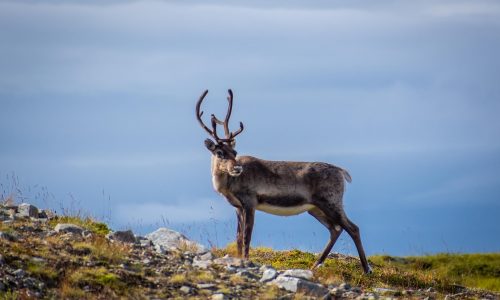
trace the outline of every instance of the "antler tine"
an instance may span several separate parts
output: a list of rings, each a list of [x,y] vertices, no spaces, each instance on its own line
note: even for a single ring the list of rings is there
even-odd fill
[[[244,127],[242,122],[240,122],[240,128],[235,132],[231,133],[231,139],[233,139],[244,130]]]
[[[229,95],[227,98],[229,104],[225,119],[222,121],[218,119],[212,114],[212,117],[216,123],[223,126],[226,139],[231,139],[232,134],[231,133],[229,129],[229,120],[232,112],[233,94],[231,89],[228,90]]]
[[[227,97],[228,103],[228,108],[224,123],[224,129],[226,137],[226,138],[230,139],[232,138],[232,134],[229,130],[229,120],[231,116],[232,111],[233,97],[233,93],[231,89],[228,89],[228,92],[229,96]]]
[[[196,113],[198,121],[202,128],[206,131],[215,139],[218,144],[224,142],[228,143],[233,141],[235,137],[243,131],[244,127],[242,122],[240,122],[240,128],[234,133],[229,131],[229,121],[232,112],[233,94],[231,89],[228,90],[229,96],[227,97],[228,103],[228,108],[224,122],[218,119],[217,119],[215,115],[211,113],[211,122],[212,130],[209,129],[203,122],[201,118],[203,114],[203,111],[200,111],[201,104],[208,92],[206,89],[200,97],[196,105]],[[217,124],[223,126],[226,138],[222,139],[218,137],[216,128]]]
[[[199,123],[205,131],[206,131],[212,136],[215,138],[214,133],[215,130],[213,131],[208,128],[203,122],[201,118],[202,114],[203,116],[203,111],[200,112],[200,110],[201,104],[208,92],[208,90],[205,90],[200,97],[196,105],[196,113],[197,119]]]
[[[219,120],[216,118],[214,114],[212,114],[211,117],[211,123],[213,131],[213,137],[215,138],[217,142],[224,142],[227,140],[223,139],[220,139],[217,134],[216,127],[218,123]]]

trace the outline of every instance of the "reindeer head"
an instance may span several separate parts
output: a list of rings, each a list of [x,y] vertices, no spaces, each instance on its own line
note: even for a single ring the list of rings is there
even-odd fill
[[[205,147],[212,153],[213,161],[213,167],[219,172],[225,173],[235,177],[241,175],[243,168],[236,160],[237,152],[234,150],[235,146],[235,137],[244,130],[243,123],[240,122],[240,128],[235,132],[229,132],[229,121],[232,110],[233,94],[231,90],[228,90],[229,96],[227,97],[228,103],[228,110],[224,122],[217,119],[213,113],[211,116],[211,123],[212,129],[209,129],[203,122],[201,118],[204,112],[200,110],[201,104],[208,92],[207,89],[200,97],[196,106],[196,114],[198,121],[204,130],[208,132],[210,136],[214,138],[215,142],[210,139],[205,139]],[[217,134],[217,125],[222,125],[225,133],[225,138],[219,138]]]

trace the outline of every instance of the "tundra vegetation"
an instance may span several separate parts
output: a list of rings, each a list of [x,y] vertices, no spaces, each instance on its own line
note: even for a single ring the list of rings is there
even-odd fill
[[[49,219],[23,217],[7,218],[5,207],[0,205],[0,271],[0,299],[61,298],[69,299],[170,298],[218,299],[237,298],[252,298],[273,299],[284,296],[289,299],[306,297],[303,291],[291,292],[277,286],[259,282],[262,266],[267,265],[277,270],[309,269],[317,258],[317,254],[296,250],[279,251],[263,247],[253,247],[249,254],[252,263],[230,258],[238,253],[235,242],[223,248],[212,248],[206,259],[211,263],[204,267],[197,267],[199,255],[184,247],[159,254],[151,244],[127,243],[110,239],[108,226],[91,218],[76,216],[53,216]],[[450,253],[410,257],[395,257],[387,255],[368,256],[374,272],[369,275],[362,274],[357,257],[333,253],[326,258],[323,265],[313,270],[311,282],[319,283],[335,298],[366,298],[384,296],[395,298],[443,298],[447,295],[452,298],[475,298],[498,299],[500,290],[500,254],[454,254]],[[53,230],[62,223],[75,225],[83,231],[79,234]],[[237,267],[216,263],[228,259],[242,265]]]

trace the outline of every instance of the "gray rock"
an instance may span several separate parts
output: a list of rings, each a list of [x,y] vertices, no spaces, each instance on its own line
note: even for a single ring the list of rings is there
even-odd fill
[[[0,231],[0,239],[1,239],[12,242],[16,241],[17,239],[15,235],[5,232]]]
[[[335,287],[330,289],[330,293],[332,296],[339,297],[342,295],[343,291],[343,290],[338,287]]]
[[[57,233],[65,233],[82,234],[84,229],[79,226],[72,224],[60,223],[56,225],[54,229]]]
[[[45,211],[44,210],[40,210],[42,211],[39,211],[37,218],[42,219],[47,219],[48,217]]]
[[[186,294],[187,294],[191,293],[192,289],[191,287],[187,286],[182,286],[180,289],[180,291]]]
[[[154,246],[155,251],[160,254],[164,254],[168,253],[167,248],[163,246],[158,244],[153,244]]]
[[[267,282],[272,280],[275,279],[278,274],[278,273],[275,269],[271,267],[268,267],[263,270],[263,274],[260,280],[260,282]]]
[[[200,283],[195,286],[199,289],[212,289],[216,288],[216,285],[211,283]]]
[[[152,244],[151,240],[141,237],[136,237],[137,240],[141,247],[149,247],[153,245],[153,242]]]
[[[259,272],[261,272],[261,273],[265,271],[266,269],[271,268],[273,267],[269,265],[261,265],[259,268]]]
[[[0,291],[4,292],[4,291],[8,290],[7,289],[6,285],[2,282],[0,280]]]
[[[182,234],[173,230],[166,228],[160,228],[153,232],[146,235],[146,239],[147,238],[152,241],[154,245],[156,250],[160,253],[164,253],[167,251],[184,250],[188,250],[191,252],[200,253],[204,253],[207,251],[204,246],[196,242],[190,240]]]
[[[0,212],[0,221],[10,220],[8,219],[10,219],[10,215],[6,214],[1,211]]]
[[[29,277],[22,279],[23,285],[23,286],[28,288],[29,289],[39,289],[39,284],[41,283],[37,280],[33,278]]]
[[[397,290],[386,288],[374,288],[373,291],[380,294],[393,294],[397,293]]]
[[[12,271],[12,275],[13,275],[18,278],[23,277],[27,274],[26,273],[23,269],[19,269],[15,270],[13,273]]]
[[[127,230],[125,231],[117,231],[110,233],[106,236],[108,239],[125,243],[135,243],[136,241],[136,239],[132,231],[131,230]]]
[[[298,292],[302,293],[307,296],[319,297],[323,297],[328,294],[329,294],[329,290],[321,285],[309,281],[301,278],[280,275],[274,280],[267,284],[272,284],[291,292],[297,293]]]
[[[212,260],[213,258],[213,254],[210,252],[206,252],[206,253],[199,255],[195,258],[198,260],[206,261],[208,260]]]
[[[218,265],[223,265],[227,267],[242,267],[244,266],[244,262],[242,259],[229,256],[230,255],[225,255],[224,257],[215,259],[213,262]]]
[[[26,203],[23,203],[19,205],[17,209],[18,213],[17,215],[20,217],[32,217],[37,218],[38,216],[38,208],[30,204]]]
[[[212,265],[212,261],[210,260],[200,260],[195,257],[195,258],[192,263],[192,266],[201,269],[206,269]]]
[[[285,270],[282,275],[284,276],[300,278],[308,280],[311,280],[313,276],[313,272],[311,270],[299,269],[288,269],[290,270]]]
[[[258,276],[254,274],[248,270],[243,269],[235,274],[236,275],[242,277],[248,278],[254,280],[258,279]]]
[[[351,289],[351,285],[348,283],[343,283],[339,285],[339,288],[345,291],[347,291]]]
[[[48,209],[42,209],[39,213],[39,218],[43,218],[52,219],[56,217],[57,215],[52,210]]]

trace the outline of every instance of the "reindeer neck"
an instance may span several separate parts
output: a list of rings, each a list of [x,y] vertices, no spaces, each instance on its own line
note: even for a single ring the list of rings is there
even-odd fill
[[[218,169],[216,165],[216,159],[213,155],[211,158],[211,165],[212,181],[214,189],[218,192],[224,194],[228,189],[228,184],[230,179],[230,175],[219,170]]]

